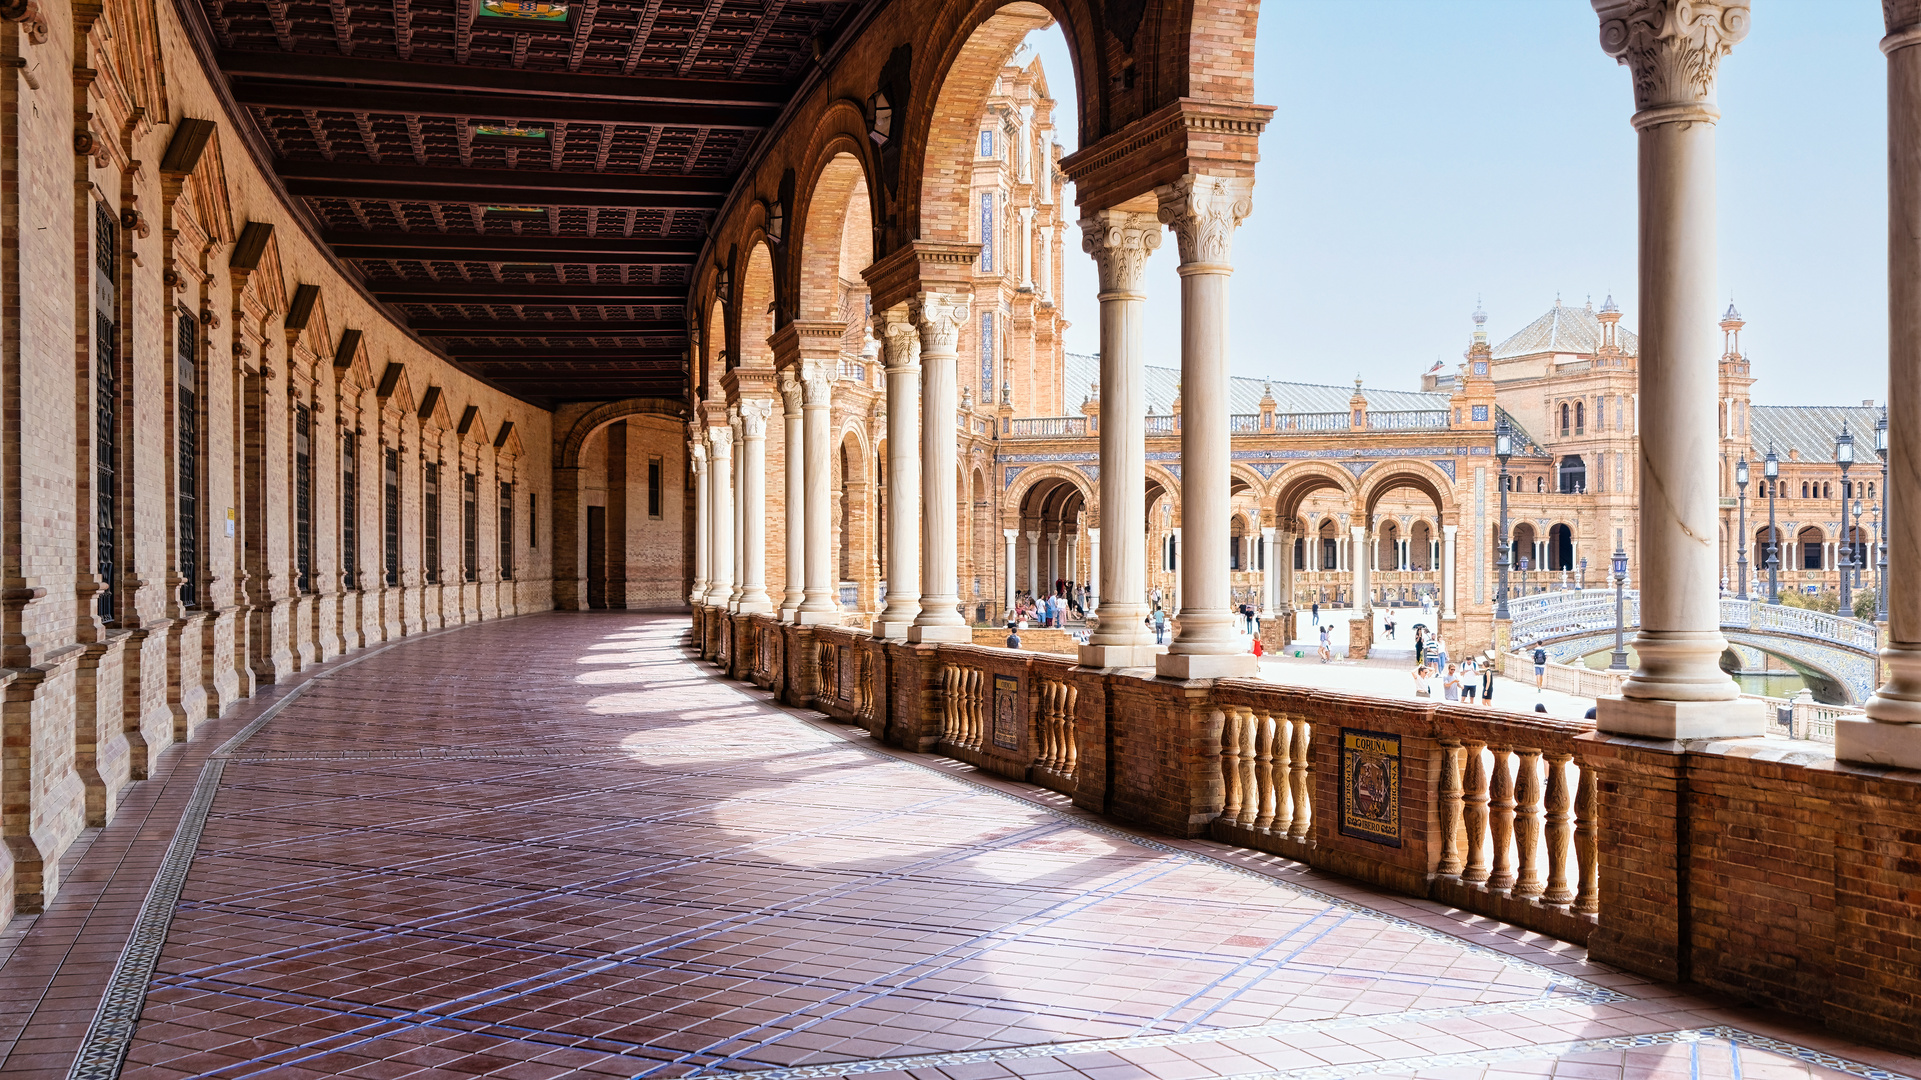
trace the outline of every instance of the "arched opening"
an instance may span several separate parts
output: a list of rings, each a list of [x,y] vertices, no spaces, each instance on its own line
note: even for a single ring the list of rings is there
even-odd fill
[[[1559,464],[1557,491],[1562,494],[1575,494],[1584,493],[1587,488],[1587,470],[1583,456],[1570,454],[1562,457]]]
[[[1799,568],[1805,571],[1820,571],[1826,569],[1825,534],[1818,528],[1810,526],[1800,530],[1796,537],[1796,544],[1800,552],[1800,560]]]
[[[1575,569],[1575,546],[1571,527],[1563,523],[1558,523],[1550,527],[1548,534],[1547,570],[1565,572]]]

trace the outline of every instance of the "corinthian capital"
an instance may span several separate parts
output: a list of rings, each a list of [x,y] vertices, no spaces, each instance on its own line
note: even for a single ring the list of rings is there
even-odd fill
[[[1886,30],[1892,42],[1884,43],[1884,50],[1891,51],[1889,44],[1900,46],[1910,44],[1921,34],[1921,0],[1882,0]]]
[[[1637,111],[1636,126],[1667,122],[1713,121],[1719,118],[1715,104],[1715,76],[1719,61],[1748,33],[1750,22],[1749,0],[1592,0],[1600,20],[1601,48],[1631,70]]]
[[[706,447],[703,441],[696,439],[688,441],[690,461],[695,471],[699,472],[704,468],[706,460]]]
[[[1162,230],[1156,218],[1148,214],[1116,210],[1103,210],[1080,220],[1083,250],[1094,257],[1097,267],[1100,292],[1105,293],[1140,293],[1147,259],[1162,241]]]
[[[835,362],[824,359],[805,359],[800,364],[799,376],[804,402],[807,407],[826,407],[830,403],[832,383],[835,375]]]
[[[881,342],[886,369],[890,372],[913,372],[919,369],[920,336],[906,303],[874,313],[874,333]]]
[[[1188,174],[1156,191],[1159,204],[1158,219],[1175,232],[1182,265],[1207,264],[1225,267],[1231,263],[1231,247],[1233,232],[1250,212],[1253,181],[1251,177],[1222,177]]]
[[[931,355],[951,356],[957,353],[960,331],[969,317],[971,298],[963,295],[922,292],[911,302],[910,313],[922,337],[922,352]]]
[[[712,449],[712,456],[715,462],[731,458],[731,451],[733,436],[732,428],[724,427],[709,427],[708,432],[708,441]]]
[[[766,432],[766,421],[772,411],[772,403],[764,400],[750,399],[741,401],[738,407],[742,437],[747,440],[764,439]]]
[[[802,410],[803,396],[800,380],[792,369],[784,369],[777,374],[778,388],[783,400],[784,412],[786,416],[798,416]]]

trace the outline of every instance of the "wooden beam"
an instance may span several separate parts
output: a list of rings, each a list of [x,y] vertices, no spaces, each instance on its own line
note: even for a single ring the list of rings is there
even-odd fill
[[[465,347],[447,349],[448,354],[464,360],[478,363],[529,364],[588,363],[612,362],[658,364],[677,366],[682,363],[685,349],[680,347],[668,348],[646,347],[634,348],[584,348]]]
[[[423,317],[410,320],[410,327],[417,333],[440,336],[519,337],[637,335],[685,335],[687,327],[684,319],[658,320],[489,320]]]
[[[634,104],[713,104],[762,107],[770,110],[768,119],[791,98],[794,87],[784,84],[748,80],[622,76],[403,61],[271,50],[223,50],[218,53],[218,64],[228,76],[277,82],[298,81],[465,92],[478,96],[492,93],[611,100]]]
[[[329,230],[322,238],[340,257],[358,259],[448,259],[465,261],[672,265],[691,263],[700,251],[701,239],[677,237],[587,238],[525,234],[445,234],[429,232],[395,233],[360,233]]]
[[[477,188],[495,193],[481,200],[492,205],[521,201],[554,202],[555,198],[527,199],[522,193],[539,192],[548,195],[591,193],[630,193],[636,195],[686,195],[711,196],[694,205],[716,205],[734,184],[728,177],[592,172],[560,172],[545,168],[515,169],[466,168],[381,164],[356,164],[278,159],[274,164],[275,172],[287,182],[319,182],[341,197],[366,197],[358,189],[367,185],[383,189],[424,188]],[[401,198],[422,196],[394,195]]]
[[[357,182],[304,179],[288,179],[283,184],[290,194],[298,197],[363,199],[475,205],[532,205],[548,207],[597,207],[655,209],[717,209],[723,202],[724,194],[653,193],[642,191],[573,191],[518,185],[511,179],[518,174],[502,169],[498,183],[472,186],[444,185],[411,185],[384,180]]]
[[[697,103],[638,104],[633,101],[593,97],[555,97],[532,94],[486,93],[479,94],[387,88],[352,89],[336,85],[307,85],[238,79],[233,85],[235,98],[242,106],[307,110],[316,109],[397,116],[434,116],[484,120],[607,123],[639,127],[656,125],[760,131],[772,125],[778,111],[770,106]]]
[[[572,300],[602,302],[649,303],[684,303],[687,295],[686,286],[636,285],[583,285],[560,283],[481,283],[461,281],[416,281],[370,280],[367,288],[379,297],[400,299],[443,298],[456,302],[547,303]]]

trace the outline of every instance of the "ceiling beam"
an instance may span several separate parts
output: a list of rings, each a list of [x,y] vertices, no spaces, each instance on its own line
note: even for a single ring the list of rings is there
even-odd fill
[[[430,116],[498,120],[617,124],[640,127],[657,125],[719,129],[763,130],[772,124],[777,111],[767,106],[693,103],[638,104],[632,101],[589,97],[553,97],[530,94],[494,93],[466,94],[444,91],[365,88],[239,80],[232,84],[237,103],[250,107],[337,111],[402,116]]]
[[[499,182],[472,186],[397,183],[379,179],[361,182],[314,179],[285,179],[284,188],[295,197],[368,199],[476,205],[537,205],[541,206],[661,209],[712,209],[720,207],[725,195],[711,194],[656,193],[643,191],[573,191],[542,187],[521,186],[513,181],[519,174],[506,169],[494,174]]]
[[[387,189],[468,187],[500,192],[484,201],[491,203],[513,202],[522,193],[540,192],[550,196],[614,193],[656,196],[708,196],[700,202],[680,205],[716,205],[732,186],[731,178],[715,176],[584,172],[561,172],[543,168],[519,169],[469,168],[382,164],[360,164],[278,159],[274,171],[286,181],[320,183],[348,198],[365,186]]]
[[[444,234],[429,232],[399,233],[358,233],[329,230],[322,235],[325,242],[342,258],[371,259],[450,259],[472,261],[625,264],[690,264],[702,246],[701,239],[676,237],[588,238],[526,234]]]
[[[509,321],[439,318],[418,318],[410,321],[410,327],[417,333],[440,336],[509,337],[562,337],[623,335],[684,335],[686,331],[685,319],[663,320],[575,320]]]
[[[277,51],[223,50],[218,53],[218,64],[227,75],[270,81],[313,81],[335,84],[614,100],[637,104],[711,104],[761,107],[769,110],[769,118],[791,98],[794,89],[786,84],[740,80],[608,75],[431,63]]]
[[[685,352],[685,348],[597,348],[545,349],[529,348],[475,347],[471,348],[446,348],[448,353],[465,361],[486,365],[509,364],[519,367],[529,365],[590,362],[601,363],[648,363],[649,369],[678,370]]]
[[[419,280],[399,281],[375,279],[367,282],[367,289],[379,297],[406,300],[444,298],[454,302],[528,303],[551,304],[557,301],[648,303],[684,303],[688,293],[684,286],[643,285],[585,285],[562,283],[507,283]]]

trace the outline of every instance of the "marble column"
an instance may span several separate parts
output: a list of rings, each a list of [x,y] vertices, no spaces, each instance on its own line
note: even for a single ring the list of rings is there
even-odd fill
[[[1601,699],[1596,718],[1601,731],[1666,739],[1762,734],[1767,722],[1758,710],[1731,707],[1739,689],[1718,664],[1728,644],[1719,630],[1718,565],[1713,537],[1718,533],[1720,451],[1716,411],[1719,365],[1715,167],[1715,76],[1718,63],[1749,30],[1748,0],[1593,0],[1601,21],[1601,47],[1631,70],[1636,112],[1639,188],[1640,403],[1650,414],[1638,420],[1641,474],[1639,520],[1641,627],[1635,638],[1639,667],[1625,681],[1620,699]]]
[[[830,412],[833,371],[830,360],[810,359],[801,361],[799,375],[802,397],[803,486],[805,535],[804,550],[804,598],[796,613],[799,624],[836,624],[840,618],[832,561],[831,424]]]
[[[1231,514],[1230,423],[1227,304],[1233,232],[1251,209],[1252,178],[1188,175],[1158,189],[1159,219],[1175,233],[1180,256],[1182,349],[1181,420],[1182,506],[1184,522],[1193,522],[1192,552],[1184,552],[1180,568],[1182,612],[1177,634],[1156,666],[1159,675],[1181,679],[1256,676],[1258,660],[1245,650],[1232,615],[1227,552]]]
[[[1038,546],[1040,535],[1039,530],[1030,530],[1025,533],[1028,543],[1028,595],[1038,598],[1039,594],[1039,550]]]
[[[1170,612],[1170,616],[1179,616],[1183,609],[1183,578],[1186,554],[1183,544],[1182,527],[1173,527],[1170,532],[1170,546],[1173,581]]]
[[[746,532],[745,517],[747,502],[745,495],[745,464],[746,458],[739,404],[729,404],[727,412],[729,428],[738,451],[733,456],[732,490],[734,494],[733,501],[732,527],[734,582],[727,599],[727,612],[736,614],[743,592],[743,583],[746,564],[744,541]]]
[[[1085,608],[1092,623],[1092,614],[1099,605],[1098,585],[1101,579],[1101,559],[1100,528],[1090,526],[1088,530],[1089,544],[1089,569],[1087,597]]]
[[[1370,564],[1367,554],[1370,543],[1368,531],[1364,525],[1351,526],[1351,545],[1353,554],[1351,558],[1352,576],[1351,603],[1358,612],[1371,608],[1371,580],[1369,572]]]
[[[703,439],[688,440],[689,459],[695,480],[695,546],[694,551],[695,579],[689,605],[697,606],[703,604],[709,584],[708,579],[709,570],[710,488],[707,461],[707,448]]]
[[[1456,580],[1456,549],[1458,526],[1453,524],[1444,524],[1443,528],[1442,557],[1442,608],[1441,619],[1453,619],[1457,617],[1456,604],[1457,589]]]
[[[797,612],[804,600],[805,562],[805,517],[800,495],[805,486],[804,443],[802,392],[797,375],[791,369],[778,373],[778,383],[783,405],[784,437],[784,489],[783,512],[785,556],[784,587],[779,616],[781,623],[794,623],[797,619]]]
[[[710,452],[711,518],[710,541],[710,581],[706,602],[709,606],[724,607],[732,593],[734,576],[732,527],[734,518],[732,481],[734,473],[732,461],[732,430],[726,427],[710,426],[708,430]]]
[[[741,502],[743,509],[743,535],[740,547],[743,554],[741,595],[737,610],[743,613],[765,613],[775,609],[765,585],[766,423],[772,412],[772,403],[761,400],[745,400],[739,406],[742,441]]]
[[[1146,261],[1162,240],[1161,227],[1153,215],[1106,209],[1080,221],[1084,249],[1096,261],[1100,292],[1100,360],[1099,503],[1102,520],[1121,523],[1105,527],[1108,551],[1101,562],[1098,583],[1102,609],[1087,643],[1078,650],[1082,665],[1106,669],[1147,666],[1165,649],[1156,645],[1146,623],[1147,540],[1145,524],[1145,383],[1141,328],[1144,304],[1143,279]]]
[[[1005,555],[1005,581],[1004,585],[1005,597],[1005,608],[1009,613],[1013,610],[1016,602],[1017,568],[1017,540],[1020,530],[1012,529],[1003,529]]]
[[[921,377],[920,336],[904,303],[875,314],[875,331],[882,347],[885,363],[888,496],[885,525],[887,545],[887,604],[873,626],[874,637],[904,641],[920,610],[921,585],[920,514],[922,488],[919,398]]]
[[[1052,251],[1053,231],[1051,227],[1043,227],[1039,234],[1039,271],[1038,292],[1043,302],[1052,302]]]
[[[1886,4],[1887,34],[1880,45],[1888,60],[1889,264],[1889,356],[1886,568],[1887,626],[1880,657],[1890,677],[1866,703],[1867,721],[1836,721],[1836,757],[1841,760],[1921,770],[1921,498],[1910,497],[1921,490],[1921,5]]]
[[[1275,609],[1275,594],[1276,576],[1274,572],[1274,564],[1279,553],[1276,547],[1277,530],[1270,526],[1261,529],[1261,600],[1258,608],[1263,619],[1271,617]]]
[[[969,316],[970,297],[923,291],[912,303],[910,313],[921,335],[922,371],[922,535],[923,595],[921,608],[909,633],[910,642],[969,641],[972,635],[958,609],[957,580],[957,372],[959,335]]]

